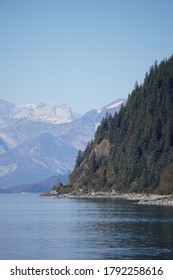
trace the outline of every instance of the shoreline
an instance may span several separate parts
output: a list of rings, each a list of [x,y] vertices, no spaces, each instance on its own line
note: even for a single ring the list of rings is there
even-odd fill
[[[59,195],[56,191],[52,191],[46,194],[42,194],[41,196],[59,198],[81,198],[95,199],[99,198],[118,199],[124,199],[128,200],[135,201],[135,203],[143,205],[158,205],[169,206],[173,206],[173,196],[171,195],[167,195],[149,194],[131,193],[111,192],[93,192],[85,194],[79,194],[81,193],[75,194],[71,193],[67,194],[63,194],[59,193]]]

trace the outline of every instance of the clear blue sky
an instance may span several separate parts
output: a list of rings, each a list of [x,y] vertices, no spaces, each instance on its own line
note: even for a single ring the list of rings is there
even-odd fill
[[[141,84],[146,73],[155,60],[159,62],[173,54],[173,0],[167,0],[40,0],[0,0],[0,97],[17,105],[42,102],[59,105],[63,103],[67,103],[78,112],[83,113],[92,108],[99,108],[113,101],[120,96],[126,98],[133,88],[136,80]]]

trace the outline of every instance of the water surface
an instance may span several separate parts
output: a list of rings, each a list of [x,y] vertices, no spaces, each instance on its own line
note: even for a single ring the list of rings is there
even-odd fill
[[[46,259],[85,259],[147,259],[173,259],[173,207],[138,205],[133,202],[124,200],[102,199],[72,199],[62,198],[60,199],[41,197],[35,194],[0,194],[0,259]]]

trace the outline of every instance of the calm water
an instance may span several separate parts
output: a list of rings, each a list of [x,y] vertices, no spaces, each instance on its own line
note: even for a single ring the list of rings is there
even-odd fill
[[[19,194],[12,194],[8,195],[0,194],[0,259],[103,259],[173,259],[173,207],[148,206],[136,205],[131,202],[121,200],[101,199],[57,199],[41,197],[30,194],[25,195]]]

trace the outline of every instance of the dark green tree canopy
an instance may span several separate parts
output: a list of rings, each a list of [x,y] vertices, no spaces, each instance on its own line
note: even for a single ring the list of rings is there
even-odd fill
[[[74,170],[70,176],[70,184],[78,188],[82,188],[85,184],[85,190],[92,188],[108,190],[112,189],[124,191],[143,192],[159,191],[166,193],[166,184],[169,185],[169,193],[173,193],[173,184],[166,182],[164,187],[165,174],[169,174],[169,178],[172,178],[173,171],[172,167],[173,161],[173,55],[167,60],[163,60],[159,65],[156,61],[145,76],[144,82],[140,86],[136,81],[134,89],[128,97],[127,104],[120,109],[120,111],[113,116],[107,115],[102,121],[96,132],[94,141],[90,142],[84,152],[79,152]],[[109,153],[99,152],[103,141],[107,141],[106,148],[108,149]]]

